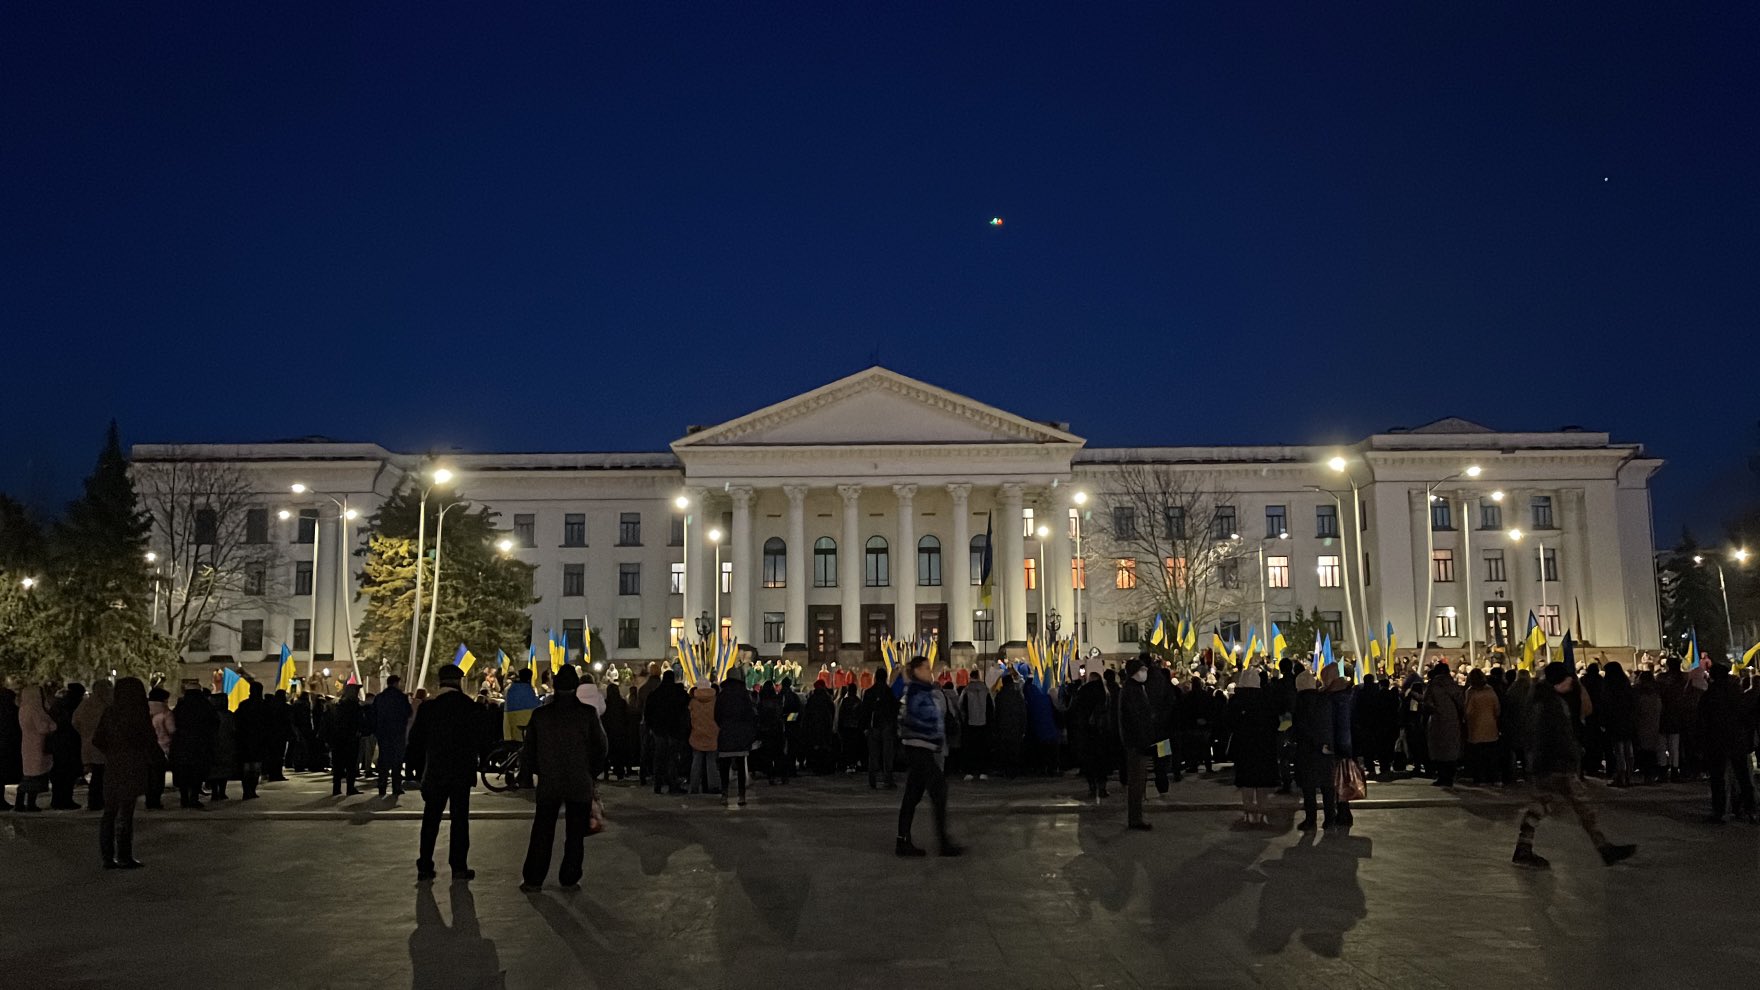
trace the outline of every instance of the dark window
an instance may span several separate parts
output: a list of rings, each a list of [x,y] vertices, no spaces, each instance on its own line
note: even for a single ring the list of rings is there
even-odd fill
[[[564,619],[563,624],[563,630],[565,650],[584,650],[584,619]]]
[[[515,514],[513,527],[515,541],[518,546],[526,548],[536,548],[535,519],[535,514]]]
[[[1186,539],[1186,509],[1181,506],[1173,506],[1164,509],[1164,517],[1165,539]]]
[[[305,618],[294,619],[293,627],[291,649],[296,650],[306,651],[311,649],[310,638],[310,620]]]
[[[1241,638],[1241,620],[1238,614],[1231,613],[1224,615],[1219,618],[1218,626],[1219,632],[1223,640],[1228,643],[1238,643]]]
[[[1539,530],[1548,530],[1556,528],[1553,510],[1553,502],[1551,496],[1533,496],[1531,503],[1533,522],[1533,528]]]
[[[1331,640],[1336,644],[1344,641],[1342,613],[1337,611],[1322,611],[1320,614],[1324,630]]]
[[[617,631],[617,645],[619,649],[636,649],[640,647],[640,618],[628,617],[618,618]]]
[[[1317,505],[1316,510],[1316,538],[1335,538],[1339,537],[1338,514],[1336,505]]]
[[[1122,644],[1133,644],[1140,642],[1139,629],[1139,623],[1134,620],[1119,620],[1117,641]]]
[[[584,563],[563,564],[562,571],[562,585],[561,594],[565,597],[578,597],[584,595]]]
[[[1485,530],[1498,530],[1503,528],[1501,505],[1493,502],[1482,502],[1480,506],[1480,529]]]
[[[1485,580],[1491,582],[1501,582],[1506,581],[1505,561],[1503,549],[1483,551],[1483,558],[1486,572]]]
[[[973,612],[973,638],[981,643],[995,640],[993,611],[988,609],[980,609]]]
[[[626,512],[620,514],[618,544],[622,546],[636,546],[641,545],[641,516],[639,512]]]
[[[1266,507],[1266,538],[1271,539],[1279,538],[1288,532],[1286,507],[1282,505],[1271,505]]]
[[[299,509],[294,542],[298,544],[310,544],[314,542],[319,513],[316,509]]]
[[[587,545],[586,528],[586,518],[584,513],[567,513],[564,518],[563,539],[563,545],[570,547],[583,547]]]
[[[1433,497],[1431,504],[1431,523],[1433,530],[1444,531],[1453,530],[1452,513],[1452,505],[1448,499],[1441,497]]]
[[[264,619],[246,619],[241,622],[240,635],[240,653],[259,653],[263,651],[264,626]]]
[[[869,587],[885,587],[889,585],[890,574],[888,541],[883,537],[875,536],[869,538],[866,544],[865,563],[865,585]]]
[[[1236,589],[1240,587],[1239,560],[1229,559],[1219,562],[1217,569],[1219,581],[1222,588],[1229,589]]]
[[[1115,506],[1112,510],[1114,536],[1119,539],[1134,539],[1137,535],[1136,520],[1134,507],[1128,506]]]
[[[1370,558],[1369,553],[1365,551],[1362,556],[1362,564],[1361,577],[1363,585],[1366,587],[1372,584],[1370,573]]]
[[[670,522],[668,546],[682,546],[684,539],[684,531],[685,525],[683,516],[678,515],[672,515]]]
[[[313,595],[313,573],[311,561],[297,561],[295,565],[294,588],[294,595]]]
[[[190,652],[210,652],[211,647],[212,627],[210,623],[203,622],[196,625],[191,629],[188,648]]]
[[[942,566],[941,545],[938,537],[927,535],[919,540],[917,556],[917,582],[919,586],[937,587],[942,585]]]
[[[619,563],[619,594],[623,596],[640,595],[640,587],[641,565],[637,563]]]
[[[983,565],[986,548],[987,537],[983,533],[972,537],[970,544],[970,583],[975,586],[982,584],[983,574]]]
[[[261,596],[265,594],[266,586],[266,565],[259,563],[251,563],[246,566],[244,578],[244,594],[251,596]]]
[[[775,536],[766,540],[763,547],[762,572],[763,588],[782,588],[786,586],[787,552],[785,541]]]
[[[824,588],[837,587],[838,577],[837,546],[835,540],[829,537],[820,537],[815,542],[813,552],[814,570],[813,587]]]
[[[785,635],[785,614],[781,612],[763,612],[762,617],[762,629],[763,641],[767,643],[782,643]]]
[[[246,510],[246,521],[244,542],[248,544],[264,544],[269,542],[268,525],[268,509],[260,507],[254,507]]]
[[[216,512],[211,508],[201,508],[194,511],[194,524],[191,531],[191,543],[199,545],[214,545],[217,541],[218,520]]]
[[[1545,582],[1557,582],[1559,579],[1557,550],[1553,548],[1542,548],[1542,566]]]
[[[1212,538],[1219,541],[1231,539],[1238,533],[1238,526],[1235,506],[1220,506],[1215,511],[1212,528]]]

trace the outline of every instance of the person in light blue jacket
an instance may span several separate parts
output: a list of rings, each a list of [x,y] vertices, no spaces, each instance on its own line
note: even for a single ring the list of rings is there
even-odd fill
[[[946,725],[953,715],[942,691],[935,687],[927,657],[917,656],[906,664],[904,703],[899,713],[898,732],[908,771],[899,817],[895,851],[900,857],[920,857],[927,854],[912,842],[911,831],[916,806],[926,790],[931,800],[941,856],[959,856],[964,849],[951,839],[947,830],[947,790],[943,761],[948,750]]]

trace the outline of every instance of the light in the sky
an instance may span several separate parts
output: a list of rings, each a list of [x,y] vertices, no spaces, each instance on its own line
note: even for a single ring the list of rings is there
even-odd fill
[[[1004,224],[1004,219],[999,216],[994,216],[988,222],[988,224],[993,227],[1002,227]]]

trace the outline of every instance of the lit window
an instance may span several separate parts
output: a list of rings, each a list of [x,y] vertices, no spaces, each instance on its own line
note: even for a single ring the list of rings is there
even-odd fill
[[[669,594],[683,594],[685,581],[685,565],[681,562],[673,562],[670,566]]]
[[[1290,587],[1290,565],[1288,556],[1268,556],[1266,560],[1267,576],[1267,583],[1270,588],[1286,589]]]
[[[1454,559],[1452,549],[1442,548],[1432,550],[1432,576],[1434,581],[1440,583],[1450,583],[1454,581]]]
[[[1025,586],[1026,590],[1036,590],[1038,586],[1036,568],[1036,559],[1032,557],[1028,557],[1023,561]]]
[[[1164,567],[1168,584],[1175,589],[1184,589],[1187,585],[1189,578],[1189,571],[1186,557],[1165,557],[1164,562]]]
[[[1559,606],[1555,604],[1538,606],[1535,610],[1536,620],[1545,633],[1552,636],[1562,635],[1562,629]]]
[[[1023,527],[1023,538],[1036,538],[1035,527],[1035,511],[1032,507],[1027,507],[1022,509]]]
[[[1435,638],[1458,638],[1458,620],[1456,607],[1447,606],[1437,609],[1435,617]]]
[[[1137,585],[1137,561],[1133,558],[1119,558],[1116,562],[1116,568],[1115,587],[1120,590],[1126,590],[1135,589]]]
[[[721,565],[720,590],[722,594],[730,594],[732,590],[732,581],[734,565],[732,561],[723,561]]]
[[[1071,563],[1072,579],[1072,588],[1086,591],[1085,576],[1085,561],[1081,558],[1074,558]]]
[[[1319,555],[1317,559],[1317,573],[1319,577],[1319,587],[1324,588],[1342,588],[1342,577],[1340,561],[1340,557],[1336,555]]]

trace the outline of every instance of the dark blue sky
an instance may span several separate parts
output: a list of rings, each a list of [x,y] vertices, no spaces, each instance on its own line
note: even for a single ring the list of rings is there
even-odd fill
[[[1095,443],[1331,440],[1456,414],[1509,430],[1579,424],[1645,443],[1671,463],[1657,483],[1659,527],[1711,522],[1753,482],[1741,465],[1753,445],[1753,334],[1760,311],[1760,7],[1666,3],[742,4],[373,4],[7,4],[0,18],[0,318],[26,357],[6,373],[0,488],[52,505],[72,493],[112,415],[130,440],[255,440],[317,433],[414,449],[659,449],[689,423],[717,421],[879,361],[1032,417],[1063,419]]]

